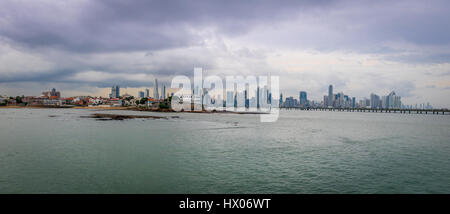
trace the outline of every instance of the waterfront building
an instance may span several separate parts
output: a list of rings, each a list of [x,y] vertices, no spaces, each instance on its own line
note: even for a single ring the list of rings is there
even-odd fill
[[[381,108],[381,100],[379,96],[375,94],[372,93],[370,96],[370,100],[371,108],[374,109]]]
[[[257,107],[259,110],[260,106],[260,89],[258,85],[257,87],[256,97],[257,103]]]
[[[111,98],[109,101],[110,106],[114,107],[118,107],[122,106],[122,100],[118,98]]]
[[[283,95],[284,94],[280,93],[279,105],[282,106],[283,104]]]
[[[292,97],[287,97],[285,100],[284,105],[285,103],[285,107],[294,107],[296,102],[294,98],[291,96]]]
[[[234,92],[232,91],[227,91],[226,96],[226,106],[229,107],[234,107]]]
[[[329,99],[327,95],[326,94],[323,98],[323,107],[325,107],[329,106],[328,103]]]
[[[161,96],[163,97],[161,97],[164,101],[166,98],[166,87],[167,86],[163,85],[162,90],[162,95]]]
[[[307,104],[307,93],[304,91],[300,91],[299,99],[301,107],[302,106],[306,106]]]
[[[120,98],[120,86],[118,85],[116,85],[111,88],[110,98]]]
[[[396,108],[401,108],[402,104],[401,103],[401,97],[396,95],[395,91],[392,91],[389,95],[385,96],[382,97],[382,107],[385,108],[391,108],[389,109]]]
[[[159,99],[160,98],[159,95],[158,86],[158,82],[156,78],[155,77],[154,88],[153,94],[154,94],[153,98],[155,99]]]
[[[144,98],[145,94],[144,91],[139,91],[139,98]]]
[[[43,98],[55,100],[56,99],[60,99],[61,97],[60,93],[58,90],[57,92],[55,88],[51,89],[53,90],[47,91],[42,92],[41,97]]]
[[[333,86],[331,85],[329,85],[328,94],[328,107],[333,107]]]

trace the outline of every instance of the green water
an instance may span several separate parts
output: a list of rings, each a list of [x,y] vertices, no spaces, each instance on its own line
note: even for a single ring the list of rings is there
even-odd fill
[[[450,193],[450,116],[375,113],[282,111],[279,120],[274,123],[260,123],[258,115],[212,114],[175,113],[171,114],[123,111],[101,111],[103,113],[181,116],[176,118],[154,120],[140,119],[121,121],[101,121],[79,117],[100,111],[69,109],[0,109],[0,193]]]

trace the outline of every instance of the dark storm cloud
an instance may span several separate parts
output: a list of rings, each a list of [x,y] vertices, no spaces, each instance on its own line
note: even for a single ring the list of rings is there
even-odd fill
[[[299,10],[322,4],[321,1],[308,2],[294,1],[288,1],[281,3],[277,1],[174,1],[135,1],[102,0],[98,1],[89,1],[58,3],[52,1],[47,3],[39,2],[6,1],[2,3],[0,11],[2,19],[0,31],[0,35],[9,39],[19,44],[34,48],[39,47],[64,49],[69,51],[78,52],[129,51],[138,50],[156,50],[202,44],[203,38],[194,31],[210,27],[227,34],[241,33],[250,29],[252,25],[262,22],[268,22]]]
[[[134,75],[143,74],[161,77],[175,75],[192,75],[192,68],[197,66],[209,69],[230,72],[237,67],[246,69],[252,72],[266,72],[266,54],[256,49],[272,50],[283,55],[299,50],[316,51],[320,53],[336,52],[357,54],[364,53],[373,54],[384,60],[390,60],[407,64],[442,64],[450,62],[450,30],[448,21],[450,17],[450,1],[339,1],[276,1],[262,0],[232,1],[192,0],[131,1],[109,0],[69,0],[65,1],[43,0],[28,1],[22,0],[2,0],[0,4],[0,48],[6,47],[6,54],[0,53],[0,63],[14,58],[17,63],[29,64],[20,55],[3,58],[11,48],[25,55],[37,56],[47,67],[33,69],[33,63],[25,68],[16,66],[14,71],[0,66],[0,83],[29,82],[43,83],[52,82],[105,87],[119,83],[125,86],[137,86],[151,85],[153,80],[136,81],[122,78],[98,80],[80,74],[93,71],[111,75],[125,74]],[[349,86],[349,80],[334,74],[332,70],[320,70],[325,75],[319,76],[313,74],[307,77],[325,87],[332,82],[338,89]],[[392,84],[378,85],[378,90],[393,88],[404,96],[410,96],[416,85],[407,81],[395,80]],[[364,75],[355,79],[361,80],[368,79],[379,82],[379,76]],[[229,48],[222,40],[231,41],[234,49]],[[296,87],[295,78],[290,78],[292,87]],[[290,75],[280,70],[280,76],[285,77]],[[146,58],[138,57],[135,52],[141,52]],[[223,46],[218,52],[215,46]]]
[[[56,71],[46,72],[29,72],[17,73],[13,75],[4,75],[0,72],[0,83],[13,82],[18,82],[27,81],[34,82],[49,81],[53,81],[57,82],[61,80],[61,79],[69,74],[75,73],[77,71],[71,70],[54,70]]]
[[[58,48],[76,52],[91,52],[145,50],[156,50],[202,44],[204,39],[196,32],[205,28],[212,28],[223,35],[239,35],[249,31],[256,26],[274,25],[283,20],[294,20],[300,15],[316,21],[307,24],[318,26],[310,26],[313,39],[298,35],[292,35],[309,42],[318,50],[332,50],[338,48],[377,52],[386,48],[379,43],[400,40],[419,45],[441,45],[450,43],[450,29],[447,24],[450,17],[448,9],[450,5],[449,1],[432,1],[432,3],[421,1],[286,1],[201,1],[195,0],[143,1],[98,0],[100,1],[66,1],[62,3],[51,1],[1,1],[0,6],[0,35],[16,43],[30,47]],[[328,28],[333,33],[322,35],[312,29],[322,26]],[[294,29],[298,27],[294,23],[290,28]]]

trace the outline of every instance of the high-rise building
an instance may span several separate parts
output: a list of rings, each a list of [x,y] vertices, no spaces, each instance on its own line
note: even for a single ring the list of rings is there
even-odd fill
[[[153,91],[154,95],[154,99],[159,99],[160,98],[159,95],[158,86],[158,82],[156,78],[155,77],[154,89],[154,93]]]
[[[279,105],[282,106],[283,102],[283,95],[284,94],[280,93]]]
[[[166,87],[167,86],[163,85],[161,98],[164,100],[165,98],[166,100]]]
[[[257,106],[258,110],[260,107],[260,101],[261,103],[260,98],[261,100],[260,95],[260,89],[258,85],[257,88],[256,96]]]
[[[307,103],[307,93],[304,91],[300,91],[299,99],[300,103],[300,105],[305,106]]]
[[[142,98],[146,95],[145,94],[144,91],[139,91],[139,97]]]
[[[145,91],[145,97],[148,97],[146,98],[150,97],[149,91],[148,87]]]
[[[229,107],[234,107],[234,92],[232,91],[227,91],[226,96],[226,106]]]
[[[345,107],[345,101],[344,103],[345,97],[345,96],[343,92],[338,93],[336,94],[334,107]]]
[[[245,108],[249,108],[249,104],[248,93],[248,89],[245,89],[244,92],[244,102]]]
[[[402,104],[401,103],[401,97],[396,95],[396,94],[393,90],[389,95],[385,96],[383,96],[381,101],[382,107],[383,108],[401,108]]]
[[[381,107],[381,104],[380,106],[381,102],[380,97],[377,95],[372,93],[370,96],[370,101],[371,107],[372,109],[376,109]]]
[[[331,85],[329,85],[328,96],[328,107],[333,107],[333,86]]]
[[[401,108],[401,97],[396,95],[395,91],[392,91],[388,96],[389,102],[388,100],[389,106],[389,108]]]
[[[55,91],[57,90],[55,88],[51,89],[53,90],[47,91],[42,92],[41,98],[42,97],[43,97],[51,99],[60,99],[61,95],[59,91]]]
[[[120,96],[120,86],[118,85],[116,85],[111,88],[110,98],[119,98]]]
[[[268,106],[269,91],[267,85],[265,85],[262,91],[260,90],[261,93],[260,98],[260,107],[265,108]]]
[[[323,107],[325,107],[329,106],[328,103],[329,99],[328,96],[325,95],[323,98]]]
[[[286,107],[295,107],[297,103],[296,102],[296,98],[295,100],[292,96],[290,97],[286,97],[284,105]]]

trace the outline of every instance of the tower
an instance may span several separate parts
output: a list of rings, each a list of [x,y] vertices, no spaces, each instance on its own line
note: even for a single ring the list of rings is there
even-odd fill
[[[333,86],[331,85],[329,85],[328,94],[328,107],[333,107]]]
[[[155,77],[154,90],[154,99],[159,99],[158,84],[158,82],[156,78]]]
[[[161,97],[163,100],[166,99],[166,87],[167,86],[163,85]]]

